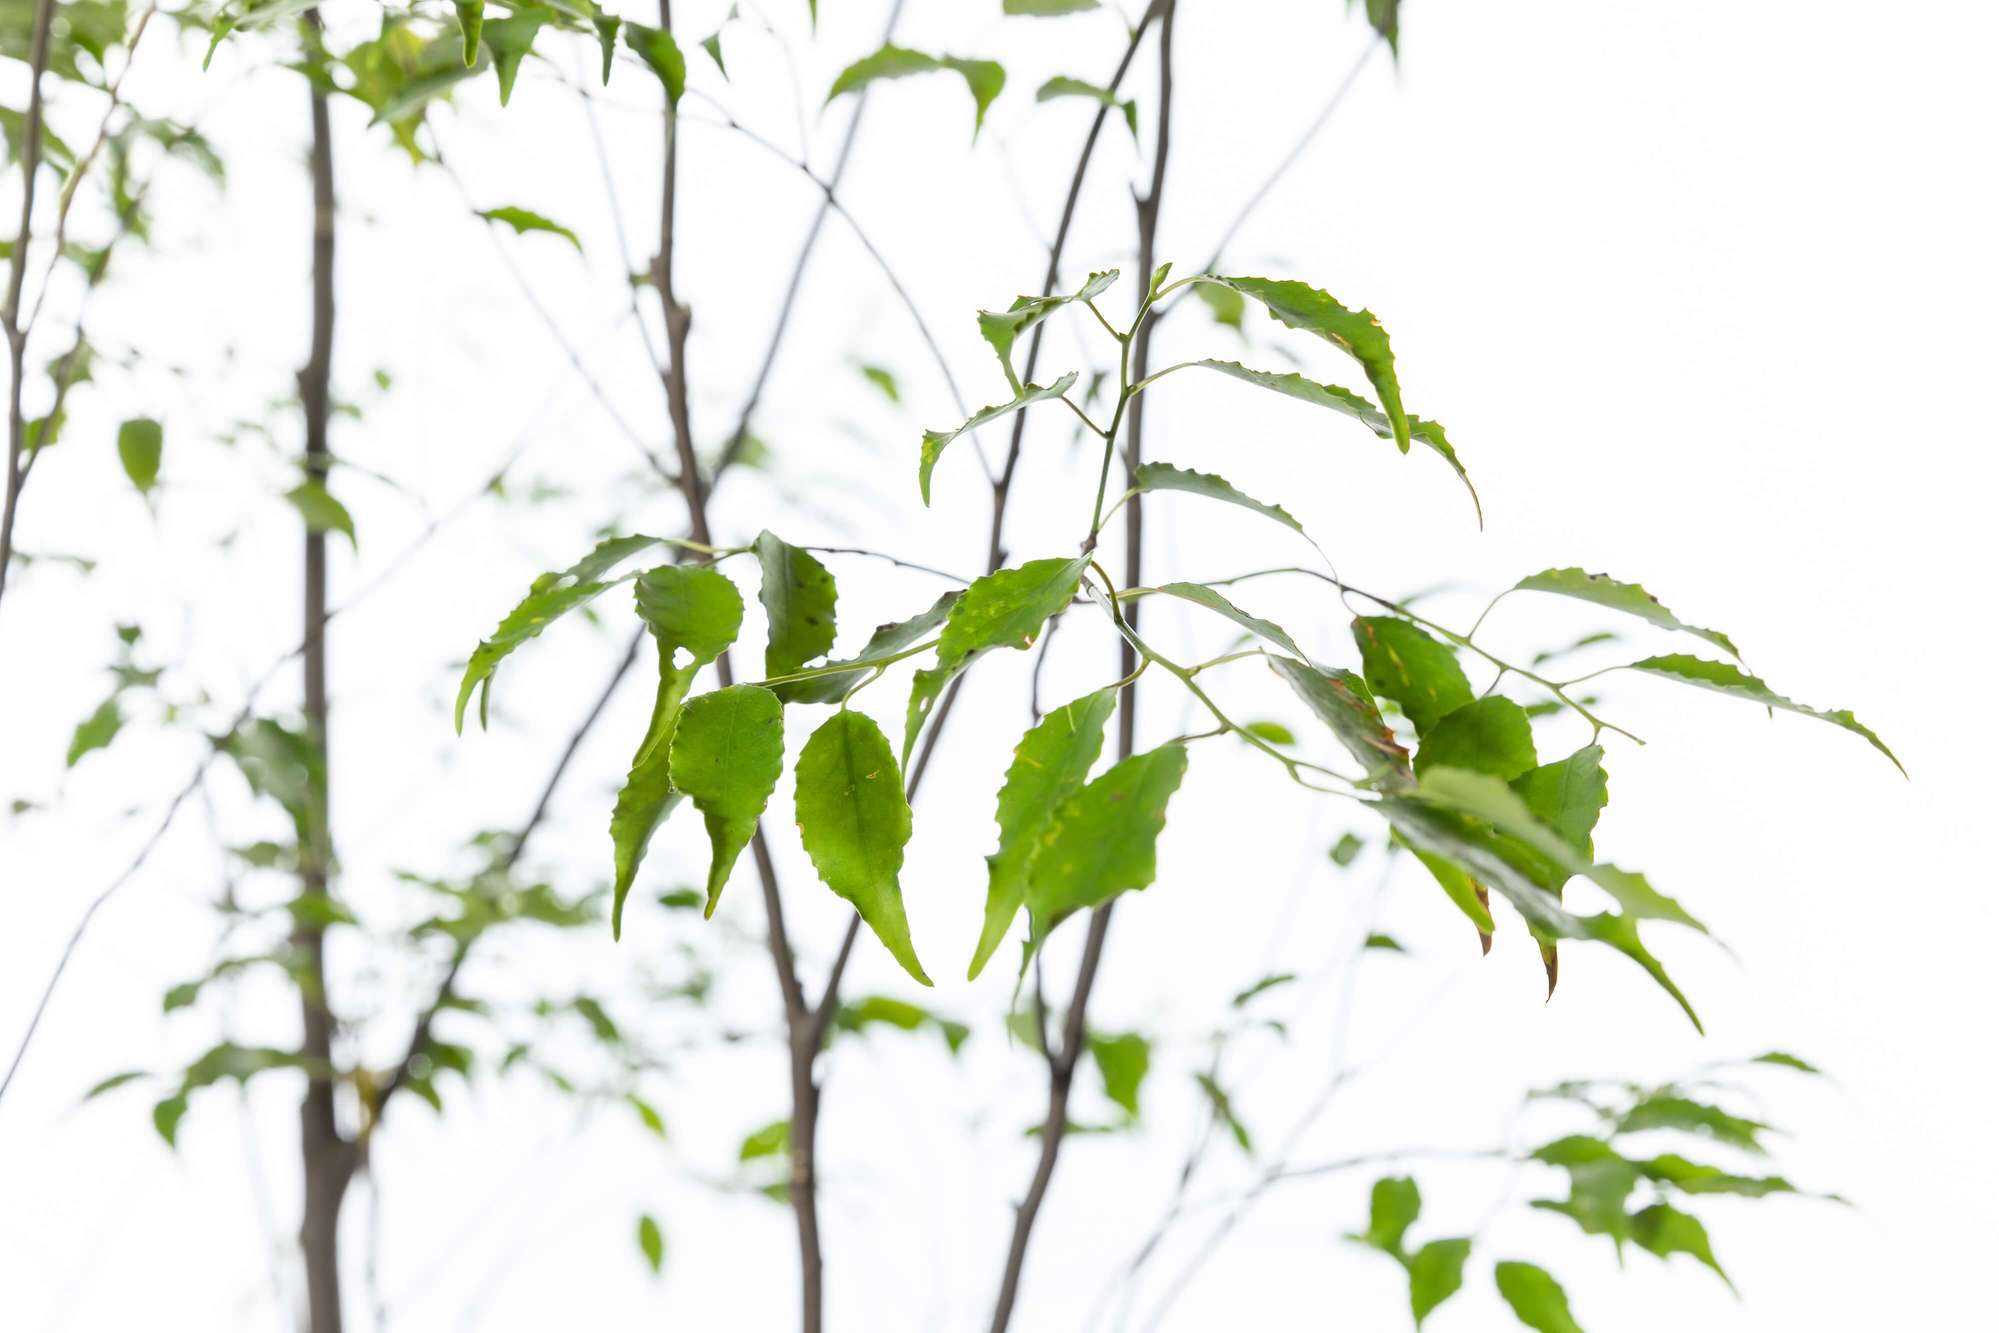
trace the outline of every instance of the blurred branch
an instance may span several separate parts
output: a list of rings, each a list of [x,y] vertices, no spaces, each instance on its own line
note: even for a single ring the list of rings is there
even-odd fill
[[[48,67],[54,0],[36,0],[29,64],[29,96],[23,126],[20,160],[23,176],[20,218],[13,241],[6,300],[0,311],[0,325],[8,344],[10,371],[6,495],[0,503],[0,597],[4,593],[11,560],[20,491],[25,481],[24,457],[27,447],[27,425],[23,409],[23,381],[29,328],[19,320],[38,177],[42,158],[43,114],[42,79]]]

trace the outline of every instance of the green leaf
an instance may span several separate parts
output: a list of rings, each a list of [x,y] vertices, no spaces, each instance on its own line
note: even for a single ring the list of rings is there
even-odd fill
[[[1113,91],[1093,83],[1067,76],[1056,76],[1047,80],[1037,91],[1035,100],[1039,104],[1066,97],[1079,97],[1094,101],[1104,106],[1119,110],[1134,140],[1138,135],[1138,108],[1135,100],[1128,99],[1120,100]]]
[[[1185,775],[1188,757],[1185,745],[1173,743],[1125,759],[1069,797],[1059,809],[1029,870],[1028,904],[1039,935],[1044,935],[1070,913],[1102,904],[1124,891],[1145,889],[1156,878],[1156,845],[1165,823],[1167,805]]]
[[[1365,847],[1363,840],[1350,831],[1341,835],[1329,852],[1330,859],[1339,867],[1346,868],[1356,860]]]
[[[940,636],[936,666],[916,672],[906,716],[903,756],[906,763],[924,721],[948,682],[981,654],[996,648],[1010,647],[1024,650],[1032,646],[1048,619],[1066,606],[1075,595],[1089,557],[1045,559],[993,572],[973,582],[950,608]]]
[[[1110,288],[1119,278],[1119,270],[1091,273],[1084,285],[1073,294],[1056,296],[1021,296],[1004,312],[982,311],[977,315],[981,335],[995,351],[1016,394],[1021,393],[1023,388],[1012,366],[1012,352],[1018,338],[1063,307],[1072,303],[1090,301]]]
[[[623,560],[659,543],[657,538],[637,535],[607,538],[587,555],[565,570],[545,573],[535,578],[526,597],[507,614],[490,637],[481,642],[468,661],[455,704],[453,725],[461,734],[465,709],[474,690],[488,683],[502,661],[521,644],[539,635],[552,621],[585,604],[613,585],[601,578]],[[481,721],[485,720],[485,700],[482,694]]]
[[[842,709],[815,731],[799,756],[795,772],[796,818],[804,847],[823,883],[852,904],[895,959],[921,984],[931,985],[914,951],[898,882],[904,848],[912,832],[911,814],[893,752],[877,725],[864,714]]]
[[[1495,924],[1491,916],[1487,892],[1461,867],[1451,860],[1431,852],[1412,847],[1412,853],[1454,904],[1473,922],[1480,935],[1482,950],[1489,951]]]
[[[830,651],[835,641],[837,589],[832,575],[809,551],[788,545],[766,530],[755,539],[754,548],[761,570],[760,599],[768,620],[769,634],[765,654],[765,674],[774,677],[794,672]]]
[[[997,801],[998,850],[987,857],[988,885],[983,928],[968,971],[968,979],[975,979],[1005,937],[1027,894],[1030,867],[1057,809],[1081,788],[1101,751],[1105,727],[1116,706],[1116,691],[1104,688],[1052,710],[1018,742]]]
[[[1392,936],[1384,933],[1373,933],[1368,935],[1363,945],[1364,950],[1374,950],[1387,952],[1406,953],[1407,949]]]
[[[1382,718],[1366,681],[1353,673],[1340,669],[1329,670],[1290,658],[1270,656],[1270,665],[1361,765],[1368,781],[1393,786],[1406,785],[1411,779],[1409,754],[1396,740]]]
[[[1495,1266],[1495,1280],[1498,1290],[1521,1322],[1538,1333],[1583,1333],[1570,1312],[1566,1294],[1556,1280],[1543,1269],[1530,1263],[1504,1260]]]
[[[178,1127],[190,1106],[185,1092],[177,1092],[157,1102],[152,1111],[152,1121],[157,1132],[170,1148],[176,1147]]]
[[[1399,54],[1399,9],[1401,0],[1365,0],[1365,12],[1369,23],[1389,46],[1392,52]],[[1349,10],[1353,0],[1349,0]]]
[[[115,694],[105,700],[87,717],[75,726],[65,759],[65,768],[74,768],[83,757],[93,751],[108,747],[122,727],[124,719]]]
[[[564,238],[581,254],[582,250],[579,238],[573,231],[535,212],[514,206],[503,206],[476,212],[478,216],[489,222],[508,225],[517,235],[532,232],[545,232]]]
[[[1358,617],[1351,628],[1361,656],[1365,681],[1375,694],[1393,699],[1399,704],[1420,738],[1443,717],[1473,700],[1472,690],[1454,651],[1406,620],[1390,616]]]
[[[1093,10],[1100,7],[1100,0],[1003,0],[1002,13],[1009,16],[1058,17]]]
[[[1417,1183],[1410,1177],[1384,1177],[1376,1182],[1371,1190],[1369,1220],[1365,1231],[1349,1234],[1348,1239],[1370,1246],[1405,1262],[1404,1239],[1407,1231],[1420,1214],[1421,1198]]]
[[[1279,746],[1295,746],[1298,738],[1289,728],[1278,722],[1266,720],[1253,720],[1243,724],[1243,730],[1260,739]]]
[[[705,916],[712,916],[736,860],[750,840],[780,776],[784,757],[782,704],[773,692],[753,685],[737,685],[687,701],[672,735],[669,765],[672,788],[686,795],[703,814],[712,848],[711,865],[707,879]]]
[[[650,1271],[656,1276],[662,1271],[665,1254],[664,1236],[659,1224],[651,1214],[641,1214],[637,1221],[637,1242]]]
[[[1472,1246],[1471,1240],[1463,1238],[1433,1240],[1425,1244],[1412,1255],[1409,1262],[1410,1296],[1414,1320],[1419,1329],[1428,1315],[1460,1289],[1463,1283],[1463,1270]]]
[[[827,95],[827,103],[844,94],[858,91],[877,81],[901,78],[950,69],[963,78],[975,102],[975,134],[982,125],[987,109],[1003,88],[1006,78],[1004,68],[996,62],[927,54],[885,43],[878,51],[851,64],[838,75]]]
[[[747,1134],[739,1147],[738,1159],[741,1163],[788,1154],[791,1140],[789,1119],[779,1119]]]
[[[663,1117],[656,1107],[635,1093],[627,1093],[625,1099],[646,1129],[661,1140],[668,1138],[666,1125]]]
[[[148,1077],[146,1071],[129,1069],[101,1080],[87,1091],[81,1100],[89,1101],[135,1081]]]
[[[1226,618],[1252,633],[1301,658],[1308,657],[1284,629],[1273,622],[1247,614],[1216,590],[1205,585],[1188,583],[1174,583],[1159,587],[1156,591],[1197,604]]]
[[[1698,1219],[1663,1202],[1657,1202],[1631,1216],[1633,1237],[1643,1248],[1663,1259],[1675,1253],[1689,1254],[1709,1268],[1733,1290],[1734,1286],[1714,1255],[1706,1229]]]
[[[942,625],[961,594],[955,590],[943,594],[930,608],[906,621],[890,623],[878,627],[857,657],[827,664],[838,667],[851,662],[862,663],[877,662],[914,647]],[[857,683],[868,674],[868,666],[856,666],[852,670],[835,672],[801,681],[786,682],[776,687],[776,693],[787,703],[837,703]]]
[[[1754,1057],[1747,1063],[1772,1065],[1815,1076],[1823,1076],[1823,1070],[1811,1063],[1790,1053],[1779,1051],[1770,1051]]]
[[[1244,323],[1246,312],[1246,299],[1234,289],[1208,284],[1195,284],[1191,290],[1197,299],[1207,306],[1214,321],[1218,324],[1246,334]],[[1220,368],[1220,363],[1203,362],[1216,368]]]
[[[724,653],[739,631],[743,612],[741,597],[729,579],[713,570],[668,565],[646,571],[635,584],[635,600],[640,617],[654,635],[659,656],[659,681],[652,718],[615,805],[611,822],[614,862],[612,926],[615,939],[621,935],[622,908],[651,838],[680,799],[671,782],[671,747],[684,699],[699,669]]]
[[[1253,1141],[1247,1127],[1237,1114],[1227,1091],[1208,1073],[1196,1073],[1194,1077],[1198,1085],[1204,1093],[1216,1118],[1229,1129],[1231,1136],[1244,1153],[1254,1157]]]
[[[1264,305],[1274,319],[1292,328],[1315,334],[1353,357],[1361,366],[1378,394],[1398,447],[1407,453],[1411,438],[1410,424],[1404,410],[1388,335],[1370,310],[1352,311],[1324,291],[1295,280],[1203,275],[1196,281],[1220,284]]]
[[[1608,801],[1608,780],[1602,765],[1604,750],[1592,743],[1560,761],[1538,767],[1517,777],[1511,784],[1535,818],[1558,834],[1578,853],[1588,856],[1593,830]]]
[[[901,403],[899,384],[894,374],[886,368],[875,365],[863,365],[858,368],[865,379],[874,385],[893,403]]]
[[[1241,1009],[1261,995],[1269,991],[1298,981],[1296,974],[1287,972],[1266,975],[1248,987],[1238,992],[1230,1001],[1231,1008]]]
[[[524,8],[515,11],[510,17],[484,23],[482,35],[484,42],[493,55],[493,63],[499,86],[499,101],[503,107],[507,104],[520,66],[530,52],[540,28],[549,21],[549,14],[541,10]]]
[[[337,531],[347,536],[351,546],[358,551],[358,542],[352,518],[346,507],[319,482],[305,482],[286,493],[285,497],[299,513],[309,532],[318,533]]]
[[[1245,494],[1218,475],[1177,468],[1167,463],[1141,463],[1133,478],[1132,491],[1139,493],[1175,491],[1198,495],[1258,512],[1302,535],[1307,535],[1299,521],[1278,505],[1259,501]]]
[[[123,469],[134,487],[143,494],[151,493],[157,483],[163,453],[163,429],[159,421],[148,418],[133,418],[122,423],[117,434],[117,449]]]
[[[1616,1133],[1623,1134],[1662,1130],[1682,1132],[1708,1138],[1746,1152],[1762,1155],[1767,1152],[1760,1137],[1771,1129],[1768,1125],[1736,1115],[1669,1090],[1648,1095],[1630,1108],[1616,1123]]]
[[[1664,629],[1690,633],[1711,643],[1740,660],[1741,654],[1730,638],[1723,633],[1683,622],[1640,585],[1618,581],[1605,574],[1591,574],[1577,567],[1549,569],[1523,579],[1508,591],[1538,591],[1567,597],[1633,616]]]
[[[463,37],[463,63],[468,68],[474,65],[477,58],[484,18],[485,0],[452,0]]]
[[[1091,1033],[1088,1039],[1088,1050],[1102,1077],[1106,1095],[1135,1120],[1140,1114],[1139,1094],[1150,1065],[1150,1041],[1140,1033],[1107,1034]]]
[[[1691,1195],[1726,1195],[1759,1199],[1774,1194],[1793,1194],[1798,1192],[1790,1182],[1780,1177],[1750,1177],[1732,1173],[1715,1166],[1694,1162],[1678,1154],[1667,1153],[1633,1163],[1646,1178]]]
[[[1850,710],[1823,711],[1811,708],[1777,694],[1762,680],[1729,664],[1711,661],[1682,654],[1672,654],[1652,657],[1628,665],[1628,669],[1649,673],[1691,685],[1827,721],[1860,736],[1889,759],[1906,778],[1907,773],[1897,758],[1873,731],[1858,721]]]
[[[1015,398],[1005,403],[983,408],[959,426],[948,431],[925,431],[922,439],[919,467],[919,484],[925,506],[930,504],[930,483],[933,470],[943,451],[961,435],[1038,402],[1061,397],[1073,386],[1077,378],[1076,372],[1070,372],[1048,386],[1020,385]]]
[[[841,1005],[834,1015],[833,1026],[839,1031],[861,1033],[871,1026],[886,1025],[911,1033],[925,1026],[935,1027],[951,1054],[956,1055],[971,1034],[970,1028],[963,1024],[943,1017],[923,1007],[890,996],[870,995]]]
[[[1444,715],[1426,734],[1414,758],[1414,770],[1420,776],[1433,766],[1447,766],[1490,775],[1509,782],[1537,766],[1531,721],[1519,704],[1503,696],[1489,695],[1461,706]]]
[[[676,108],[684,93],[686,84],[686,69],[685,58],[671,33],[664,29],[627,21],[624,25],[624,38],[627,46],[638,55],[662,83],[669,106]]]

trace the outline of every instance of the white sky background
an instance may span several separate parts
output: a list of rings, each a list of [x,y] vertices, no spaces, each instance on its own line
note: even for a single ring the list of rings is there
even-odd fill
[[[1665,683],[1617,681],[1605,708],[1651,743],[1612,745],[1613,800],[1597,846],[1681,898],[1734,955],[1653,932],[1710,1034],[1700,1041],[1634,967],[1570,947],[1558,995],[1543,1004],[1532,945],[1512,920],[1483,961],[1441,894],[1372,857],[1337,874],[1323,858],[1346,813],[1293,794],[1249,755],[1201,745],[1163,845],[1161,883],[1122,906],[1093,1012],[1104,1028],[1143,1027],[1162,1041],[1141,1133],[1071,1142],[1031,1255],[1018,1329],[1111,1327],[1090,1322],[1107,1277],[1157,1221],[1201,1111],[1189,1072],[1226,997],[1265,971],[1299,970],[1306,982],[1270,997],[1290,1044],[1234,1049],[1226,1079],[1263,1148],[1279,1145],[1343,1055],[1367,1071],[1301,1141],[1301,1163],[1403,1146],[1484,1147],[1500,1141],[1521,1089],[1568,1076],[1666,1077],[1778,1045],[1824,1064],[1832,1084],[1763,1078],[1764,1113],[1790,1130],[1776,1165],[1802,1186],[1840,1190],[1855,1210],[1782,1200],[1701,1210],[1742,1293],[1640,1253],[1623,1270],[1564,1221],[1525,1214],[1544,1182],[1449,1162],[1421,1164],[1424,1239],[1477,1227],[1503,1200],[1439,1333],[1506,1326],[1488,1264],[1495,1256],[1545,1260],[1591,1329],[1965,1327],[1999,1223],[1988,1147],[1987,568],[1996,12],[1972,2],[1915,4],[1409,5],[1399,70],[1378,58],[1328,131],[1243,232],[1224,267],[1302,277],[1372,307],[1393,335],[1411,406],[1446,422],[1485,498],[1486,531],[1441,463],[1244,385],[1177,376],[1149,412],[1151,454],[1224,474],[1250,494],[1282,499],[1357,584],[1400,593],[1448,581],[1437,607],[1467,623],[1488,592],[1546,565],[1580,564],[1644,582],[1690,620],[1731,631],[1762,676],[1794,698],[1854,709],[1895,746],[1907,783],[1857,738]],[[137,620],[179,698],[205,689],[227,710],[297,636],[289,465],[256,443],[221,448],[213,432],[287,393],[305,351],[305,97],[295,77],[227,47],[204,80],[162,45],[141,57],[140,95],[213,105],[232,180],[224,197],[184,175],[160,197],[160,251],[123,269],[90,325],[146,358],[80,395],[23,508],[22,545],[101,562],[90,580],[44,564],[12,584],[0,617],[0,792],[55,808],[0,824],[0,1032],[9,1049],[87,899],[128,860],[199,747],[137,727],[65,777],[69,731],[106,689],[112,623]],[[336,557],[336,602],[391,565],[432,516],[454,516],[334,631],[336,824],[348,890],[362,904],[407,921],[393,868],[445,869],[469,834],[523,817],[624,628],[566,626],[507,663],[490,732],[452,739],[453,665],[536,573],[585,549],[599,524],[675,530],[679,510],[634,479],[635,454],[584,390],[450,181],[412,168],[345,105],[338,385],[367,413],[335,449],[404,489],[346,472],[359,558]],[[286,1327],[269,1253],[290,1232],[296,1084],[200,1094],[171,1155],[136,1092],[77,1106],[100,1076],[185,1061],[226,1030],[242,1041],[293,1039],[282,992],[218,991],[191,1014],[160,1018],[158,997],[205,966],[218,862],[198,808],[102,912],[0,1114],[0,1322],[23,1329]],[[717,1194],[742,1133],[785,1111],[777,1045],[763,1039],[682,1062],[656,1093],[673,1130],[666,1149],[615,1111],[581,1121],[528,1079],[447,1086],[443,1122],[407,1102],[376,1141],[383,1202],[376,1285],[392,1329],[779,1328],[788,1324],[794,1269],[790,1214],[754,1195]],[[1004,966],[967,986],[993,791],[1024,721],[1025,657],[981,663],[930,784],[903,879],[934,1005],[978,1029],[963,1060],[927,1036],[840,1044],[822,1068],[831,1322],[838,1329],[981,1328],[1039,1111],[1040,1067],[999,1032]],[[1053,72],[1101,79],[1123,35],[1108,15],[1043,23],[914,2],[901,41],[1008,62],[1008,90],[969,149],[970,105],[947,75],[878,92],[845,195],[921,304],[975,406],[1003,392],[970,313],[1034,288],[1087,110],[1030,92]],[[767,522],[792,539],[887,549],[972,570],[984,555],[985,488],[963,443],[940,466],[935,508],[917,503],[917,432],[954,406],[877,271],[836,221],[758,426],[780,462],[771,474],[731,476],[716,500],[730,538]],[[503,114],[489,80],[437,118],[446,153],[479,207],[517,204],[574,227],[585,259],[550,237],[499,238],[626,415],[663,440],[656,386],[629,327],[617,243],[580,104],[545,65],[525,71]],[[1161,256],[1198,263],[1362,48],[1366,29],[1334,3],[1219,5],[1188,0]],[[814,196],[776,160],[712,128],[688,126],[683,167],[683,287],[695,310],[694,405],[705,446],[731,426]],[[1359,1223],[1370,1173],[1286,1186],[1267,1196],[1166,1312],[1161,1329],[1405,1326],[1405,1284],[1388,1261],[1337,1240]],[[641,905],[617,946],[525,935],[494,948],[481,990],[502,997],[579,988],[624,996],[698,931],[700,947],[762,929],[747,871],[706,928]],[[566,890],[604,874],[609,802],[647,700],[629,689],[567,784],[536,860]],[[1264,528],[1199,500],[1150,509],[1153,579],[1216,576],[1300,557]],[[1089,465],[1043,408],[1032,431],[1009,543],[1017,559],[1065,552],[1088,513]],[[628,232],[653,227],[657,123],[646,78],[623,68],[600,104]],[[797,142],[778,48],[746,26],[727,38],[733,85],[695,55],[693,79],[787,145]],[[846,110],[812,109],[838,65],[874,47],[885,6],[828,0],[818,42],[800,48],[814,161],[830,163]],[[1129,206],[1138,160],[1109,125],[1069,264],[1131,267]],[[935,582],[845,560],[841,648],[935,596]],[[1333,662],[1349,657],[1344,614],[1316,590],[1252,584],[1241,599]],[[386,1060],[427,973],[342,957]],[[111,433],[144,410],[168,423],[161,523],[118,474]],[[795,935],[815,978],[838,938],[842,909],[789,850],[783,865]],[[1179,314],[1158,340],[1159,361],[1212,353],[1277,366],[1274,325],[1252,322],[1260,350]],[[1596,624],[1583,607],[1508,602],[1494,641],[1531,649]],[[761,1030],[774,1004],[767,962],[741,947],[717,1013]],[[1109,679],[1104,635],[1064,630],[1049,693],[1062,699]],[[514,477],[573,492],[556,505],[459,505],[518,446]],[[705,848],[685,815],[655,841],[653,892],[696,874]],[[1220,1212],[1206,1207],[1149,1268],[1137,1328]],[[1361,964],[1350,1022],[1341,960],[1371,925],[1413,950]],[[1244,713],[1305,720],[1260,672],[1226,678]],[[1083,320],[1051,332],[1043,373],[1104,356]],[[912,989],[871,940],[849,973],[853,993]],[[668,1275],[656,1285],[629,1237],[639,1208],[668,1232]],[[270,831],[222,773],[215,797],[232,842]],[[1227,1144],[1192,1193],[1224,1199],[1251,1175]],[[858,378],[858,359],[894,367],[908,410],[892,411]],[[1160,612],[1159,633],[1190,653],[1226,635]],[[1178,700],[1155,693],[1143,719],[1152,740],[1180,729]],[[663,1044],[710,1020],[655,1009],[642,1025]],[[370,1197],[358,1187],[346,1214],[356,1253],[367,1243]],[[865,695],[874,715],[899,718],[898,676]],[[1051,951],[1051,976],[1071,976],[1079,926]],[[778,28],[803,40],[802,5],[769,4]]]

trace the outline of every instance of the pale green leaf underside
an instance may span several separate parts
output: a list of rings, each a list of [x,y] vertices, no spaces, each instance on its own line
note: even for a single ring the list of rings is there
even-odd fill
[[[933,55],[889,44],[848,66],[836,78],[827,96],[828,103],[843,94],[858,91],[877,81],[902,78],[945,70],[955,71],[963,78],[975,102],[975,130],[982,125],[987,109],[1003,88],[1006,76],[1002,66],[992,61]]]
[[[1393,422],[1370,399],[1334,384],[1317,382],[1297,373],[1264,371],[1221,359],[1204,359],[1189,363],[1192,367],[1205,368],[1347,416],[1367,426],[1379,439],[1396,440]],[[1482,523],[1482,505],[1477,492],[1441,424],[1420,418],[1409,418],[1410,436],[1446,460],[1471,496]],[[1233,289],[1202,286],[1196,292],[1222,291],[1233,294]],[[1221,312],[1216,317],[1226,323],[1230,314],[1239,322],[1239,312]]]
[[[1074,911],[1095,907],[1124,892],[1148,887],[1157,875],[1156,843],[1165,823],[1167,804],[1184,777],[1188,757],[1185,745],[1174,743],[1125,759],[1069,797],[1059,809],[1030,868],[1027,901],[1039,938]]]
[[[1164,462],[1141,463],[1133,477],[1132,491],[1141,494],[1165,491],[1177,491],[1220,501],[1259,513],[1309,538],[1299,521],[1280,506],[1250,497],[1218,475],[1179,468]]]
[[[1689,633],[1708,641],[1739,660],[1742,655],[1727,634],[1683,622],[1640,585],[1616,580],[1605,574],[1591,574],[1577,567],[1549,569],[1520,580],[1512,591],[1536,591],[1568,597],[1633,616],[1664,629]]]
[[[1091,301],[1109,289],[1118,279],[1120,271],[1114,269],[1090,274],[1084,285],[1072,294],[1053,296],[1021,296],[1005,311],[981,311],[977,317],[981,334],[999,357],[1009,382],[1019,394],[1022,388],[1012,365],[1012,351],[1019,337],[1065,306],[1074,303]]]
[[[893,752],[878,726],[864,714],[842,709],[818,728],[802,750],[795,769],[795,809],[801,840],[823,883],[851,904],[898,963],[921,984],[931,984],[914,951],[899,884],[904,849],[912,832],[912,817]]]
[[[490,680],[501,661],[522,643],[540,634],[551,622],[592,600],[613,584],[601,581],[604,575],[624,560],[659,543],[659,539],[639,534],[605,539],[587,555],[565,570],[546,573],[535,579],[526,597],[503,618],[494,632],[476,648],[469,659],[454,706],[454,726],[462,732],[464,711],[475,689]]]
[[[1036,403],[1062,397],[1076,383],[1077,373],[1071,372],[1047,386],[1023,385],[1016,397],[1008,402],[983,408],[959,426],[948,431],[926,431],[922,439],[919,467],[919,487],[925,505],[930,504],[930,482],[933,470],[943,451],[961,435]]]
[[[1860,736],[1885,756],[1907,776],[1899,760],[1872,730],[1860,722],[1850,710],[1820,710],[1803,705],[1776,693],[1762,680],[1730,664],[1710,661],[1683,654],[1654,656],[1628,665],[1626,669],[1639,671],[1826,721]]]
[[[1410,780],[1410,757],[1386,725],[1363,678],[1341,669],[1326,670],[1304,660],[1270,657],[1270,665],[1363,768],[1368,782],[1406,785]]]
[[[1302,659],[1308,656],[1282,627],[1270,621],[1245,612],[1215,589],[1206,585],[1187,583],[1173,583],[1161,586],[1155,591],[1197,604],[1226,618],[1248,631]]]
[[[975,979],[1005,936],[1027,895],[1030,867],[1041,845],[1041,838],[1061,804],[1080,789],[1101,752],[1105,725],[1116,708],[1116,691],[1104,688],[1055,709],[1025,734],[1017,746],[997,800],[998,850],[988,857],[988,888],[983,927],[967,976]]]
[[[703,814],[713,853],[706,885],[706,914],[712,916],[736,860],[751,839],[781,773],[784,750],[782,704],[773,692],[753,685],[737,685],[694,698],[684,705],[670,745],[671,787],[687,796]]]

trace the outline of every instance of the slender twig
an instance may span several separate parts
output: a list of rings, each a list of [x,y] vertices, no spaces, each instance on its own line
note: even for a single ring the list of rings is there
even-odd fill
[[[1054,1175],[1069,1124],[1068,1107],[1076,1066],[1087,1044],[1087,1009],[1100,968],[1115,901],[1105,903],[1091,911],[1081,959],[1064,1020],[1061,1047],[1044,1052],[1048,1069],[1048,1094],[1036,1166],[1019,1203],[990,1325],[991,1333],[1006,1333],[1016,1305],[1030,1239]],[[1145,193],[1136,196],[1139,265],[1137,280],[1148,284],[1155,264],[1158,223],[1171,142],[1175,0],[1148,9],[1159,14],[1158,65],[1158,102],[1151,178]],[[1127,470],[1135,472],[1143,456],[1143,400],[1131,391],[1134,378],[1143,380],[1149,367],[1151,324],[1145,320],[1147,297],[1141,297],[1133,331],[1126,338],[1121,366],[1119,412],[1128,416],[1124,448]],[[1137,715],[1137,649],[1132,639],[1119,638],[1120,669],[1127,682],[1120,691],[1117,754],[1121,761],[1135,752]],[[1125,584],[1134,587],[1143,583],[1143,506],[1136,498],[1125,510]],[[1106,461],[1115,446],[1116,417],[1106,440]],[[1116,617],[1116,602],[1105,602]]]
[[[11,562],[20,491],[24,482],[27,425],[23,408],[23,381],[29,329],[19,318],[31,234],[33,209],[42,156],[43,112],[42,80],[48,66],[54,0],[37,0],[29,59],[29,96],[23,124],[20,159],[23,177],[20,219],[14,237],[5,303],[0,309],[0,328],[7,340],[11,375],[9,391],[6,494],[0,505],[0,597],[4,592]]]

